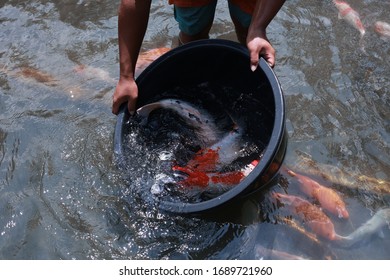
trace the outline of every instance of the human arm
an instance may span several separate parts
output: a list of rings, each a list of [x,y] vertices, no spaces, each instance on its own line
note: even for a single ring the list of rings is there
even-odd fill
[[[248,30],[247,41],[246,41],[248,49],[250,53],[250,58],[251,68],[253,72],[257,68],[258,62],[260,56],[264,58],[272,68],[275,64],[275,51],[268,39],[266,35],[266,29],[268,25],[276,15],[283,5],[286,0],[258,0],[255,7],[252,17],[252,20]]]
[[[138,94],[138,88],[135,82],[135,78],[134,76],[136,63],[142,43],[147,27],[150,12],[151,0],[121,0],[118,13],[118,41],[119,47],[120,75],[119,80],[113,96],[112,113],[118,114],[120,105],[128,101],[128,110],[130,114],[134,113]]]

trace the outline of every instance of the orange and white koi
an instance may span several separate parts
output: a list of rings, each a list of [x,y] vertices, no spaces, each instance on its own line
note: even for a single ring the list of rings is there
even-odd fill
[[[293,195],[289,195],[278,193],[274,193],[273,196],[275,198],[285,206],[290,211],[297,216],[302,219],[305,224],[315,233],[320,236],[329,240],[335,240],[339,238],[334,229],[334,225],[330,219],[325,214],[322,210],[308,201],[299,197]]]
[[[347,3],[343,1],[335,0],[333,0],[334,5],[335,5],[339,12],[339,19],[343,19],[360,32],[361,36],[362,37],[363,37],[366,31],[364,26],[357,11],[356,11]]]
[[[257,165],[258,160],[255,160],[238,171],[223,171],[223,169],[240,157],[241,140],[243,129],[230,119],[233,127],[229,132],[224,134],[220,130],[211,116],[206,111],[196,108],[191,104],[182,100],[174,99],[164,99],[159,101],[145,105],[137,110],[137,115],[141,117],[141,124],[145,124],[151,112],[160,108],[172,110],[184,119],[194,130],[204,147],[197,152],[192,159],[189,160],[185,166],[173,165],[171,169],[175,172],[175,176],[182,179],[176,182],[183,187],[204,188],[225,190],[240,183]]]
[[[230,186],[237,184],[252,171],[258,162],[257,159],[244,168],[243,170],[230,172],[218,172],[240,157],[240,139],[242,136],[242,129],[235,125],[235,128],[226,135],[221,140],[209,147],[199,150],[191,160],[184,167],[178,166],[173,166],[173,171],[179,171],[186,174],[186,178],[179,183],[188,187],[188,186],[205,188],[212,185],[209,183],[223,183]]]
[[[386,22],[381,21],[377,21],[376,23],[375,21],[374,27],[375,31],[380,35],[384,37],[390,37],[390,24]]]
[[[307,195],[312,197],[316,199],[324,209],[340,218],[349,218],[349,214],[347,210],[344,202],[338,193],[332,189],[324,186],[309,177],[296,173],[291,170],[287,170],[288,174],[294,177],[299,181],[300,185],[300,190]]]

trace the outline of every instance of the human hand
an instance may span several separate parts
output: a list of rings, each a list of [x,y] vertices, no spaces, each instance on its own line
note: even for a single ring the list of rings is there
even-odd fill
[[[261,35],[258,36],[248,37],[247,42],[247,47],[249,51],[250,55],[250,59],[251,69],[253,71],[255,71],[258,65],[259,59],[261,57],[263,57],[271,67],[274,67],[275,63],[275,50],[270,43],[265,35],[259,36]]]
[[[133,115],[135,111],[136,103],[138,95],[138,87],[134,79],[135,78],[129,78],[121,77],[118,83],[115,91],[113,97],[113,101],[112,110],[113,114],[118,114],[120,106],[124,103],[127,102],[127,106],[129,114]]]

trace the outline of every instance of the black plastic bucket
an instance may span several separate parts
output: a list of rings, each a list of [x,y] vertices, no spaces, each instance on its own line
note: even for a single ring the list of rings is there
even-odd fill
[[[250,68],[250,60],[248,51],[244,46],[231,41],[215,39],[209,39],[190,43],[174,49],[163,55],[146,68],[137,79],[139,90],[139,95],[137,107],[156,101],[162,93],[179,86],[188,87],[206,82],[210,82],[221,87],[228,87],[236,89],[237,94],[232,96],[225,96],[223,91],[216,91],[216,97],[230,110],[229,106],[243,95],[249,94],[256,102],[249,102],[237,112],[229,112],[237,115],[244,116],[252,131],[265,144],[261,159],[253,171],[236,186],[215,198],[197,203],[190,203],[166,201],[156,198],[159,208],[171,212],[185,214],[199,214],[225,208],[233,203],[238,203],[250,194],[266,186],[276,175],[283,161],[287,144],[287,134],[285,130],[285,105],[282,91],[276,76],[264,59],[260,59],[259,66],[254,73]],[[123,127],[129,118],[126,106],[123,106],[118,115],[114,138],[114,150],[116,158],[119,162],[125,157],[123,143],[125,135]]]

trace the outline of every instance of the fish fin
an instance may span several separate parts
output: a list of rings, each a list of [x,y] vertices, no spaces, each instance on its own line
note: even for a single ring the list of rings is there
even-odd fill
[[[385,235],[383,229],[381,230],[377,233],[378,237],[380,237],[382,239],[386,238],[385,237]]]

